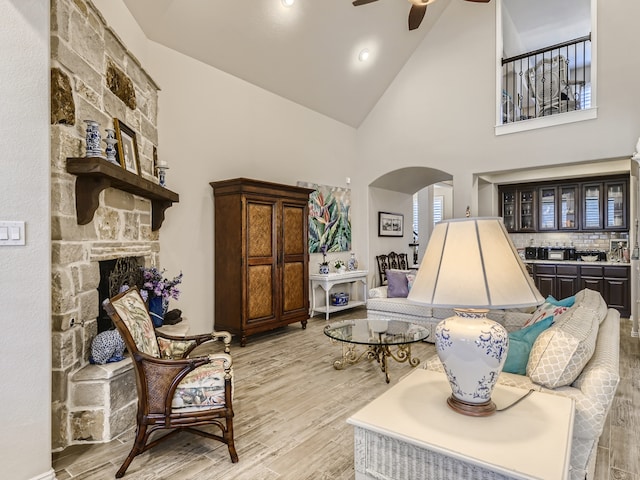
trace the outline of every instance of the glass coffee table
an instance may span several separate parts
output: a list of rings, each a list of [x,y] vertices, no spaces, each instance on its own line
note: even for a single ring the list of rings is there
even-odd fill
[[[390,383],[387,361],[389,357],[400,363],[408,362],[413,368],[420,363],[419,359],[411,357],[411,344],[425,340],[429,335],[429,331],[425,326],[400,320],[368,319],[355,319],[331,323],[324,328],[324,333],[333,341],[342,342],[342,358],[335,361],[333,365],[335,369],[342,369],[349,365],[356,364],[364,358],[377,361],[385,375],[386,382]],[[358,354],[356,350],[357,345],[363,345],[367,347],[363,352]]]

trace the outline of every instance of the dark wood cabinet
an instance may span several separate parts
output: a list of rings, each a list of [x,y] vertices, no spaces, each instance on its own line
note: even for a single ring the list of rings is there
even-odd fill
[[[557,263],[553,264],[537,264],[533,265],[533,277],[537,288],[545,298],[550,295],[557,299],[566,298],[585,288],[591,289],[600,292],[608,307],[617,309],[623,317],[629,317],[631,311],[630,290],[630,267],[613,265],[582,265]]]
[[[500,202],[499,211],[508,232],[533,232],[577,230],[590,231],[625,231],[629,229],[628,212],[629,196],[628,187],[629,177],[614,176],[616,177],[600,177],[587,181],[558,181],[509,185],[499,185]]]
[[[627,206],[628,202],[627,181],[609,181],[604,183],[604,225],[607,230],[628,230],[628,217]]]
[[[556,296],[556,267],[552,264],[536,264],[533,269],[534,273],[534,280],[536,285],[542,296],[546,298],[548,295]]]
[[[568,265],[560,264],[556,266],[556,294],[555,298],[560,299],[565,298],[574,294],[579,290],[579,273],[577,265]]]
[[[624,267],[606,266],[604,270],[603,285],[606,299],[609,306],[620,311],[622,316],[629,317],[630,313],[630,288],[629,269]]]
[[[550,295],[557,299],[565,298],[574,294],[579,290],[579,274],[577,265],[536,264],[534,270],[534,277],[535,283],[539,291],[545,298]]]
[[[539,188],[539,201],[538,230],[542,231],[549,230],[558,230],[558,216],[557,207],[558,203],[557,196],[557,188],[554,186],[549,186]]]
[[[582,230],[603,230],[604,225],[603,216],[603,185],[600,181],[593,183],[586,183],[582,185],[581,197],[582,213],[581,226]]]
[[[311,189],[265,182],[242,178],[210,183],[214,191],[215,291],[215,328],[240,335],[241,346],[246,345],[247,336],[299,321],[306,328],[309,310],[308,247],[308,200]]]
[[[512,232],[535,232],[537,224],[537,215],[536,188],[503,188],[500,193],[501,200],[500,211],[507,231]]]

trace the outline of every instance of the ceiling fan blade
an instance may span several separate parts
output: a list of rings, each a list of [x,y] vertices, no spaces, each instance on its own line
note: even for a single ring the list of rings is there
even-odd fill
[[[427,9],[427,5],[420,6],[412,5],[409,14],[408,20],[408,24],[409,30],[413,30],[419,27],[425,15]]]
[[[355,0],[352,2],[353,6],[358,6],[363,5],[377,1],[378,0]]]
[[[465,1],[480,3],[488,3],[491,1],[489,0],[467,0]]]

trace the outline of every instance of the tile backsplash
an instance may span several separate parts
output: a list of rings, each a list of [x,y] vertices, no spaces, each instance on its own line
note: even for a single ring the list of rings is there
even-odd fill
[[[588,250],[609,251],[610,247],[610,240],[615,239],[628,240],[628,232],[545,232],[543,233],[511,233],[510,236],[516,248],[523,248],[529,246],[552,246],[569,247],[573,245],[577,250]]]

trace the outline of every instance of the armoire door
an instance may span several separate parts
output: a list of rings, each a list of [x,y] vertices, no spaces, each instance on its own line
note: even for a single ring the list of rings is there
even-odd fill
[[[277,272],[277,246],[276,233],[277,203],[273,200],[258,199],[247,197],[245,201],[246,216],[244,241],[246,246],[246,256],[244,300],[246,320],[247,325],[263,322],[268,322],[276,318],[277,306]]]
[[[283,318],[295,315],[306,315],[308,311],[308,282],[306,274],[308,268],[307,259],[307,227],[308,223],[307,204],[284,200],[282,204],[281,217],[281,248],[280,259],[282,284],[281,295],[281,314]]]

